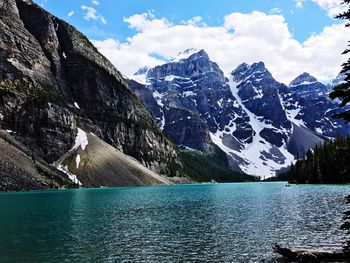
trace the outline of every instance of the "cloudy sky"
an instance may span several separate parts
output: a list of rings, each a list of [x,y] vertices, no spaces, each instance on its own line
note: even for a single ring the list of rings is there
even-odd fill
[[[346,57],[341,55],[349,39],[349,28],[345,28],[343,22],[333,19],[335,15],[345,9],[340,0],[202,0],[178,0],[174,1],[154,0],[129,0],[125,1],[107,0],[36,0],[36,2],[57,16],[72,24],[89,37],[96,47],[126,76],[131,75],[141,67],[158,65],[169,61],[180,52],[188,48],[205,49],[213,61],[217,62],[226,74],[243,62],[251,63],[263,60],[276,79],[287,84],[299,74],[306,71],[323,81],[333,78],[338,74]]]

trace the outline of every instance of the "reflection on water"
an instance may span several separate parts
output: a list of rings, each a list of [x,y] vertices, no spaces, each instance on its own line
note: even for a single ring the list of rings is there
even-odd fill
[[[257,262],[275,257],[271,247],[274,242],[296,246],[339,247],[345,239],[345,233],[339,230],[343,212],[346,208],[344,204],[344,198],[349,192],[349,186],[297,186],[287,187],[282,183],[249,183],[245,184],[222,184],[183,186],[106,189],[87,189],[51,192],[0,194],[0,262],[87,262]]]

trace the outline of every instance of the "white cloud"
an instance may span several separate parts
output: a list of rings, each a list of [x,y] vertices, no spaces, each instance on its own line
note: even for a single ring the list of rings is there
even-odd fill
[[[347,9],[346,5],[342,4],[343,2],[343,0],[309,0],[313,2],[323,9],[327,11],[328,16],[333,18],[337,15],[346,11]],[[305,2],[308,0],[295,0],[296,4],[296,7],[301,8],[303,7],[303,2]]]
[[[74,15],[75,13],[76,12],[72,11],[68,13],[69,18],[70,17]]]
[[[328,14],[330,17],[334,17],[339,14],[346,11],[347,7],[346,5],[342,4],[343,0],[311,0],[314,2],[324,9],[327,10]]]
[[[97,0],[92,0],[92,4],[95,5],[99,5],[101,3]]]
[[[197,24],[203,20],[197,18],[193,19],[194,23],[171,24],[166,18],[156,18],[151,12],[135,15],[123,20],[132,28],[138,32],[125,42],[121,43],[113,39],[109,39],[102,41],[93,41],[96,47],[121,71],[126,75],[131,75],[143,66],[153,66],[164,63],[159,57],[170,59],[176,56],[179,52],[189,48],[205,49],[213,61],[217,62],[226,74],[234,69],[243,62],[252,63],[258,61],[264,61],[267,67],[278,80],[288,83],[299,74],[306,71],[316,76],[321,80],[326,80],[337,75],[345,58],[341,53],[346,47],[348,38],[348,29],[341,25],[326,26],[320,34],[312,36],[302,43],[294,39],[282,15],[269,15],[256,11],[248,14],[233,13],[225,17],[223,25],[215,27]]]
[[[89,21],[90,20],[97,20],[104,24],[107,24],[107,22],[105,18],[101,15],[97,13],[96,9],[93,9],[95,8],[83,5],[82,4],[81,9],[87,12],[86,13],[84,16],[84,19]]]
[[[183,21],[183,24],[191,25],[196,26],[207,26],[206,23],[202,22],[203,18],[200,16],[196,16],[192,18],[187,21]]]
[[[303,2],[307,0],[295,0],[296,4],[296,7],[299,8],[303,8]]]
[[[278,14],[282,13],[282,9],[278,8],[272,8],[270,11],[271,14]]]

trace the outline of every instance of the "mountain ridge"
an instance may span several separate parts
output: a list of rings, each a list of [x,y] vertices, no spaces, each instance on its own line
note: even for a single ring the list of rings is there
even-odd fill
[[[229,156],[232,169],[250,174],[264,176],[272,176],[282,169],[288,168],[297,157],[305,154],[310,147],[314,147],[325,139],[329,140],[338,134],[345,135],[350,132],[349,126],[331,118],[332,114],[337,111],[338,104],[327,98],[331,87],[322,84],[308,73],[304,73],[295,78],[289,86],[275,80],[262,61],[250,65],[243,63],[231,72],[227,79],[217,64],[211,60],[203,49],[194,54],[191,49],[190,55],[181,59],[150,68],[143,72],[144,88],[153,94],[157,103],[151,112],[160,111],[162,107],[177,108],[184,108],[197,114],[207,126],[210,134],[211,142],[217,145]],[[161,118],[155,114],[158,124],[162,122],[164,126],[170,125],[175,121],[170,118]],[[145,105],[149,104],[149,100],[141,98]],[[142,84],[138,91],[142,93]],[[178,137],[173,135],[176,143]],[[204,137],[198,134],[197,139]],[[196,147],[199,151],[204,148]]]

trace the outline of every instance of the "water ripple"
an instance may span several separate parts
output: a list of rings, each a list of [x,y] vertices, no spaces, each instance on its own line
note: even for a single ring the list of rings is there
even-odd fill
[[[1,262],[28,262],[28,258],[35,262],[259,262],[264,258],[267,262],[276,256],[270,247],[276,242],[297,247],[340,247],[346,239],[345,233],[339,230],[342,218],[342,212],[346,210],[343,198],[349,194],[349,186],[298,186],[286,187],[280,183],[248,183],[246,184],[227,184],[107,189],[87,189],[53,192],[10,194],[0,194],[0,240]]]

